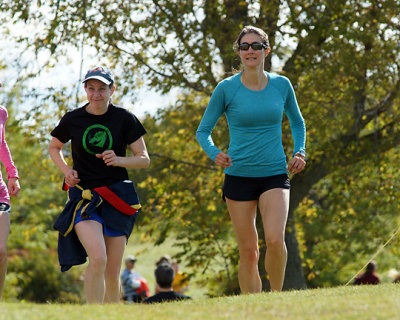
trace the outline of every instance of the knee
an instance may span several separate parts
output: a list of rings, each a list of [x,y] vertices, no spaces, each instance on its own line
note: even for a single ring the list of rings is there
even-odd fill
[[[255,265],[258,263],[259,257],[259,251],[257,247],[248,246],[250,247],[245,247],[240,250],[240,260],[243,264],[243,262],[247,264]]]
[[[286,246],[285,244],[284,237],[275,235],[271,235],[266,237],[266,241],[267,249],[278,250],[285,250]]]
[[[6,247],[0,246],[0,264],[1,264],[7,260],[7,249]]]
[[[104,271],[106,267],[107,261],[107,256],[104,254],[99,254],[101,253],[90,256],[89,257],[89,264],[91,267],[92,268],[100,271]]]

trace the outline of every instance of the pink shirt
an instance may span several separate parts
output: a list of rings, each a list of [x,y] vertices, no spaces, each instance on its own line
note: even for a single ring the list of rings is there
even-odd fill
[[[4,107],[0,105],[0,159],[4,166],[7,173],[7,178],[9,179],[14,177],[18,177],[18,172],[16,168],[12,159],[10,151],[7,143],[5,139],[5,125],[8,118],[8,112]],[[8,189],[6,184],[3,180],[1,170],[0,171],[0,202],[4,202],[9,204],[10,200],[10,195],[9,197]]]

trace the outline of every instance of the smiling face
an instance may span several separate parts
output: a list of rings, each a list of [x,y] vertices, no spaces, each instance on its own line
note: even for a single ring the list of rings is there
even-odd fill
[[[269,54],[270,48],[259,50],[255,50],[251,47],[247,50],[242,50],[238,49],[238,53],[241,59],[242,63],[245,68],[253,68],[262,67],[263,69],[264,63],[264,59]],[[246,33],[240,40],[240,44],[246,43],[251,44],[255,42],[261,43],[263,42],[260,36],[254,33]]]
[[[102,111],[107,110],[110,100],[111,96],[115,89],[115,85],[111,88],[104,83],[95,79],[91,79],[86,82],[85,89],[88,101],[90,106],[93,111]]]

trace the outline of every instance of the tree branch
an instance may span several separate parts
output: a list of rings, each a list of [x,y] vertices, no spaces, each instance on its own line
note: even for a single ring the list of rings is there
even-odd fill
[[[193,59],[193,66],[200,65],[205,66],[206,70],[205,74],[210,75],[211,79],[210,79],[215,85],[217,80],[213,77],[213,73],[211,67],[211,63],[210,59],[211,57],[211,53],[206,54],[207,60],[208,63],[205,63],[204,59],[199,59],[200,55],[195,53],[194,46],[190,45],[187,40],[187,36],[186,38],[182,27],[182,23],[178,21],[174,15],[170,15],[165,9],[164,7],[159,4],[158,0],[153,0],[153,2],[160,11],[165,15],[172,26],[173,26],[176,36],[183,45],[182,46]],[[177,72],[177,75],[184,80],[185,83],[190,85],[191,88],[195,90],[200,92],[204,92],[209,95],[212,94],[205,87],[201,86],[196,86],[185,78],[182,72]],[[192,11],[193,15],[196,14]]]
[[[169,161],[179,163],[190,166],[194,167],[201,168],[208,170],[216,171],[220,170],[218,168],[214,166],[210,166],[200,165],[195,163],[182,160],[175,159],[168,156],[156,153],[149,153],[149,156],[154,157],[163,158],[168,160]]]
[[[388,92],[383,99],[372,108],[369,109],[364,111],[362,115],[363,116],[360,121],[360,127],[363,128],[372,120],[381,114],[389,110],[390,108],[393,104],[394,99],[399,95],[400,91],[400,80],[398,80],[392,91]],[[365,119],[362,118],[365,117]]]
[[[127,54],[131,56],[136,60],[142,64],[152,72],[155,74],[168,79],[174,79],[174,75],[169,75],[161,72],[157,70],[148,64],[139,54],[127,51],[128,50],[123,49],[116,44],[114,43],[113,42],[112,46],[118,50]],[[177,73],[178,75],[187,86],[195,91],[204,93],[208,95],[211,95],[211,93],[208,89],[201,86],[196,85],[196,83],[191,82],[184,77],[181,73]]]

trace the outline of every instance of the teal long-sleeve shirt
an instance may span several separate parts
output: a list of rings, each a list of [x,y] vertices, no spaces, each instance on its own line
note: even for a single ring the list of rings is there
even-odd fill
[[[219,118],[225,113],[227,118],[230,137],[229,147],[227,153],[232,158],[232,166],[225,168],[225,173],[233,176],[256,177],[266,177],[286,173],[287,169],[286,157],[282,143],[282,121],[283,111],[289,118],[294,143],[294,154],[300,152],[305,154],[305,148],[306,132],[304,120],[298,106],[293,88],[287,77],[265,72],[269,80],[267,86],[262,90],[256,91],[246,88],[241,81],[241,73],[237,74],[222,81],[218,84],[213,93],[196,133],[196,137],[202,148],[214,162],[221,150],[216,147],[212,139],[211,134]]]

